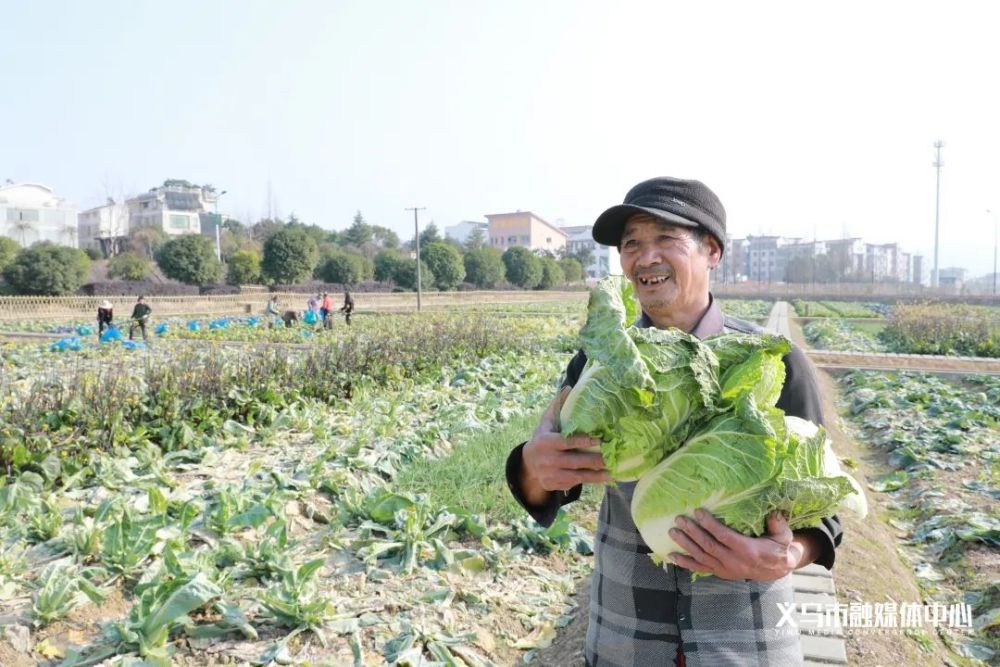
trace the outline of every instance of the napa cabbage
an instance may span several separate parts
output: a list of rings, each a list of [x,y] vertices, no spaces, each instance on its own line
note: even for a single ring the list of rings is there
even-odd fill
[[[687,553],[668,533],[679,515],[691,516],[696,508],[703,507],[730,528],[748,536],[759,536],[766,531],[766,516],[775,511],[783,512],[792,530],[819,525],[821,519],[843,506],[865,517],[867,508],[863,492],[857,482],[842,470],[824,429],[802,419],[784,416],[775,408],[758,409],[751,397],[746,394],[731,411],[720,414],[687,440],[681,447],[640,478],[633,493],[631,513],[638,530],[656,558],[663,559],[672,553]]]
[[[581,332],[583,347],[588,359],[577,382],[564,402],[560,412],[561,431],[565,435],[582,433],[601,439],[600,451],[611,476],[618,481],[631,481],[658,463],[683,442],[690,421],[712,411],[718,393],[718,363],[711,351],[696,338],[677,329],[639,328],[633,325],[638,313],[630,284],[619,277],[610,277],[602,281],[591,294],[587,321]]]

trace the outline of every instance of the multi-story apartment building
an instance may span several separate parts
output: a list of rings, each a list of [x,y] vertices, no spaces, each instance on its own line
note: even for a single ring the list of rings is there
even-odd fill
[[[911,279],[913,283],[924,286],[925,282],[924,267],[923,256],[915,254],[912,257]]]
[[[783,257],[779,255],[779,249],[792,240],[777,236],[751,236],[747,236],[747,260],[746,267],[749,280],[759,282],[776,282],[783,281],[785,270]]]
[[[79,248],[94,248],[100,250],[105,257],[117,254],[123,250],[129,234],[129,209],[125,202],[116,202],[109,198],[106,204],[83,211],[78,214],[78,230]]]
[[[444,231],[446,237],[454,240],[459,243],[464,244],[472,233],[477,229],[482,231],[484,240],[488,238],[489,223],[477,221],[462,221],[453,225],[445,226]]]
[[[582,251],[589,251],[592,258],[591,263],[584,267],[584,279],[599,279],[609,275],[617,275],[621,274],[620,260],[617,248],[603,245],[593,240],[593,225],[561,226],[561,230],[567,235],[566,252],[576,255]]]
[[[489,227],[489,245],[504,251],[510,247],[519,246],[535,250],[558,252],[565,248],[567,241],[567,236],[565,232],[530,212],[517,212],[486,215]]]
[[[714,274],[713,279],[719,282],[728,283],[740,282],[748,279],[747,263],[748,259],[749,241],[744,238],[728,238],[721,262]]]
[[[39,241],[47,241],[72,247],[78,247],[77,208],[62,198],[56,196],[53,190],[46,185],[27,183],[13,183],[9,181],[6,185],[0,186],[0,234],[16,240],[23,248]]]
[[[863,279],[872,282],[879,282],[884,281],[890,278],[891,256],[890,248],[882,244],[873,244],[865,243],[865,255],[863,269]]]
[[[850,237],[852,238],[836,239],[826,241],[827,253],[830,257],[834,274],[838,280],[860,279],[864,277],[866,252],[865,244],[860,237]]]
[[[194,233],[209,233],[203,230],[203,218],[209,220],[213,218],[209,213],[210,208],[218,202],[218,194],[212,189],[193,185],[185,181],[175,181],[167,180],[164,184],[127,201],[129,212],[129,222],[131,230],[150,226],[172,236]],[[214,227],[210,234],[214,237]]]
[[[887,243],[880,246],[882,254],[885,255],[886,267],[885,273],[882,277],[877,277],[876,280],[883,280],[903,282],[910,282],[912,279],[912,273],[911,258],[910,254],[902,250],[898,243]],[[870,271],[872,267],[865,267]]]
[[[812,264],[808,274],[803,274],[801,263],[798,268],[800,269],[798,276],[790,276],[790,268],[794,260],[803,258],[812,259],[827,253],[826,241],[806,241],[796,238],[794,239],[785,239],[784,243],[779,245],[776,255],[775,271],[781,276],[780,280],[791,281],[798,277],[801,282],[807,278],[811,281],[815,281],[815,264]]]

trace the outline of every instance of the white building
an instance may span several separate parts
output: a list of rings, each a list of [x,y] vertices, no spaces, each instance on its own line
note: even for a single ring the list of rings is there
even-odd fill
[[[566,251],[571,254],[576,254],[582,251],[590,251],[594,261],[584,268],[584,279],[599,279],[609,275],[621,275],[621,267],[617,248],[598,244],[592,237],[593,225],[565,226],[560,228],[567,235]]]
[[[23,248],[39,241],[46,241],[77,248],[77,208],[54,194],[52,189],[44,185],[27,183],[19,184],[10,183],[0,187],[0,234],[16,240]]]
[[[104,256],[108,257],[119,253],[123,249],[129,233],[129,210],[127,204],[123,202],[116,202],[109,198],[107,204],[89,209],[80,213],[78,217],[78,236],[80,249],[94,248],[101,251]]]
[[[217,202],[218,196],[214,190],[191,184],[186,181],[169,180],[160,186],[127,201],[129,212],[129,225],[132,230],[150,226],[172,236],[202,232],[202,214],[208,213]]]
[[[488,242],[488,236],[489,224],[486,222],[472,221],[462,221],[454,225],[444,227],[445,236],[462,244],[466,243],[470,235],[477,229],[482,231],[484,244]]]

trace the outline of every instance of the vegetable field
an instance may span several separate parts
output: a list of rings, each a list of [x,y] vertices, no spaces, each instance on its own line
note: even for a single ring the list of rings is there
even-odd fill
[[[883,308],[886,317],[881,320],[875,311],[878,304],[865,304],[868,314],[863,316],[857,304],[795,301],[795,307],[798,315],[821,319],[813,319],[804,324],[803,333],[810,345],[818,349],[860,352],[888,352],[908,354],[952,355],[995,358],[1000,357],[1000,310],[988,307],[957,304],[900,304]],[[871,319],[871,322],[857,322],[860,318]]]
[[[313,333],[307,345],[289,345],[264,335],[240,346],[158,338],[144,351],[86,341],[80,351],[55,352],[40,344],[0,346],[0,460],[9,474],[0,489],[0,620],[7,638],[24,651],[0,654],[1,664],[329,664],[471,665],[514,664],[548,641],[568,619],[567,595],[590,563],[576,554],[590,552],[589,536],[564,516],[546,531],[513,510],[500,474],[507,450],[530,431],[570,354],[581,322],[569,314],[499,314],[362,317],[350,328]],[[210,331],[265,332],[266,328],[232,322]],[[468,465],[468,447],[479,447],[478,468]],[[450,475],[428,475],[438,465]]]
[[[899,536],[902,557],[911,566],[926,602],[964,601],[971,604],[975,631],[972,637],[957,635],[941,627],[939,634],[951,648],[964,657],[986,660],[1000,654],[1000,518],[996,512],[1000,498],[1000,378],[974,375],[958,381],[917,374],[891,375],[855,372],[841,380],[848,413],[861,441],[886,456],[891,472],[868,482],[879,503],[889,508],[890,523]]]

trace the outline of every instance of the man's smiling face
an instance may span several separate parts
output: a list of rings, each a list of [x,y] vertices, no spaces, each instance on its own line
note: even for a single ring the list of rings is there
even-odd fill
[[[717,242],[707,233],[700,240],[690,228],[669,224],[645,214],[636,214],[626,222],[621,239],[620,254],[622,269],[632,283],[641,306],[657,326],[683,326],[692,320],[696,321],[708,306],[709,270],[717,265],[722,255]]]

